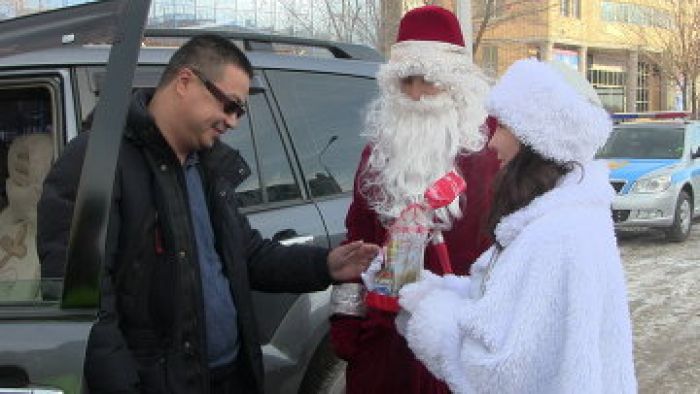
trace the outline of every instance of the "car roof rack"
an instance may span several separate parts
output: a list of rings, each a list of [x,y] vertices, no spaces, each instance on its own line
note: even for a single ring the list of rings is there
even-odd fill
[[[179,46],[187,39],[195,35],[206,34],[216,34],[240,43],[243,50],[251,52],[270,52],[280,54],[286,54],[358,60],[378,62],[383,62],[385,58],[377,51],[367,46],[361,45],[313,39],[245,31],[191,28],[183,29],[151,29],[144,31],[144,39],[146,46]]]
[[[625,122],[646,121],[671,120],[686,120],[690,116],[690,112],[680,111],[656,111],[652,112],[634,112],[614,113],[610,115],[614,123],[617,124]]]

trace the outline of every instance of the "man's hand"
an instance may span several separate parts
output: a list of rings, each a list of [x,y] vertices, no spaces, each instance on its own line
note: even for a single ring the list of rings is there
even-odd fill
[[[327,261],[330,275],[334,281],[346,281],[359,278],[361,273],[366,270],[373,258],[376,256],[380,249],[377,245],[365,243],[362,241],[357,241],[335,248],[329,253]]]

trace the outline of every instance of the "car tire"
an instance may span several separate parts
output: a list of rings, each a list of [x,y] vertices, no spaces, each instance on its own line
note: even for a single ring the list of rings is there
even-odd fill
[[[310,362],[299,390],[299,394],[345,394],[345,373],[346,363],[342,360],[335,356],[328,338],[326,337],[316,351]]]
[[[674,214],[674,220],[672,226],[667,231],[667,240],[674,242],[682,242],[686,240],[690,232],[692,226],[693,206],[689,193],[682,190],[678,198]]]

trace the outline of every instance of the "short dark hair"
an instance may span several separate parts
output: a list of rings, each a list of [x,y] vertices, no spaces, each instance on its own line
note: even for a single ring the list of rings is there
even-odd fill
[[[182,68],[188,67],[192,67],[196,68],[209,78],[213,80],[218,80],[221,76],[221,72],[222,66],[231,64],[240,67],[251,79],[253,76],[253,69],[250,62],[243,52],[232,42],[228,39],[214,34],[203,34],[192,38],[178,49],[172,56],[162,75],[159,84],[159,88],[171,82]]]

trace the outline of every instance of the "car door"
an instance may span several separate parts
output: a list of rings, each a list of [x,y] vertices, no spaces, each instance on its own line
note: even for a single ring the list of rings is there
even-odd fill
[[[258,74],[254,81],[248,101],[248,116],[241,121],[239,128],[229,131],[220,140],[238,150],[252,169],[252,175],[237,188],[238,200],[242,211],[248,218],[252,227],[260,231],[263,237],[275,239],[284,244],[303,244],[329,247],[328,237],[319,213],[301,185],[301,176],[291,164],[291,153],[288,143],[280,132],[279,118],[270,105],[270,97]],[[255,308],[258,313],[261,339],[264,344],[269,341],[287,310],[298,296],[293,294],[277,295],[255,292],[254,297]]]
[[[694,192],[694,197],[693,206],[695,215],[700,215],[700,193],[698,193],[700,190],[700,124],[692,124],[689,128],[691,135],[690,152],[690,156],[691,170],[690,168],[691,181]]]
[[[253,174],[237,188],[237,196],[242,211],[248,218],[252,227],[260,231],[263,237],[276,239],[284,244],[303,244],[329,247],[328,235],[319,212],[303,186],[301,174],[293,164],[295,160],[288,139],[281,133],[279,112],[271,105],[270,91],[260,72],[256,71],[248,101],[248,115],[240,123],[239,127],[225,134],[221,140],[239,151],[251,168]],[[317,294],[273,294],[253,291],[253,302],[258,320],[259,336],[262,344],[266,377],[266,391],[272,393],[294,393],[303,374],[306,361],[316,345],[319,328],[326,324],[326,316],[319,312],[320,303],[315,301]]]
[[[75,121],[68,114],[72,113],[72,98],[67,69],[35,69],[0,72],[0,391],[22,392],[19,388],[44,388],[76,393],[80,391],[86,339],[95,315],[92,309],[62,310],[60,304],[63,276],[59,273],[54,274],[40,266],[36,248],[37,203],[41,190],[42,182],[61,146],[67,129],[75,129]]]
[[[265,70],[264,75],[276,107],[283,120],[284,132],[282,137],[288,139],[290,151],[294,153],[303,191],[308,199],[320,214],[329,235],[330,246],[335,246],[345,239],[345,229],[344,220],[351,198],[355,170],[365,143],[360,135],[364,109],[376,93],[376,82],[369,76],[374,74],[374,67],[365,65],[358,76],[315,72],[308,70]],[[308,360],[313,355],[307,374],[323,374],[327,368],[332,367],[334,358],[328,353],[330,348],[323,344],[327,342],[330,289],[300,297],[292,307],[277,331],[275,338],[293,348],[300,361]],[[268,369],[268,390],[292,393],[297,391],[290,387],[280,390],[274,383],[294,379],[285,379]],[[288,360],[284,369],[293,370]]]
[[[365,110],[378,93],[374,76],[378,64],[358,63],[358,74],[354,75],[303,71],[277,70],[267,70],[266,75],[272,87],[277,102],[283,114],[286,126],[301,168],[306,189],[320,211],[329,234],[331,244],[336,245],[345,239],[345,217],[351,200],[355,173],[366,141],[360,135],[364,127]]]
[[[75,133],[72,87],[67,70],[40,70],[41,64],[60,64],[61,59],[34,59],[39,63],[25,66],[21,63],[3,74],[0,110],[0,143],[7,151],[0,154],[0,172],[4,163],[8,164],[6,174],[0,177],[4,182],[2,189],[5,198],[0,215],[0,392],[17,393],[78,393],[83,391],[82,376],[86,339],[95,316],[98,276],[101,261],[100,238],[108,212],[104,201],[110,201],[116,153],[109,138],[120,138],[121,134],[109,133],[110,125],[121,130],[120,121],[113,122],[109,117],[122,118],[127,106],[128,90],[150,1],[110,0],[4,21],[0,25],[0,57],[9,57],[29,51],[94,42],[109,43],[115,35],[121,38],[112,47],[112,59],[122,64],[110,63],[108,95],[101,102],[102,110],[95,118],[95,133],[90,140],[85,167],[90,168],[81,179],[81,190],[88,198],[78,200],[72,233],[70,249],[82,251],[68,260],[68,268],[45,275],[35,248],[37,220],[36,203],[41,193],[42,181],[68,134]],[[108,147],[114,154],[101,155],[100,147]]]

